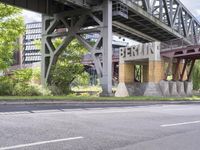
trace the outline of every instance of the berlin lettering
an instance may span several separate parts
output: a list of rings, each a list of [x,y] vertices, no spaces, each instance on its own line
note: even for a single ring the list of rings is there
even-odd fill
[[[148,44],[142,44],[136,45],[129,47],[124,48],[120,48],[120,57],[124,59],[128,58],[141,57],[148,57],[154,54],[154,49],[152,44],[150,43],[146,43]]]

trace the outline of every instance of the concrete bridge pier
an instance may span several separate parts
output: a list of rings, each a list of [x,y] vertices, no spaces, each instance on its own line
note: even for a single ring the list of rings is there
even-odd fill
[[[120,64],[119,68],[119,83],[116,94],[114,94],[118,97],[135,96],[142,96],[140,95],[147,96],[160,96],[162,95],[161,91],[159,87],[159,83],[163,78],[164,75],[163,70],[163,62],[161,61],[148,61],[142,65],[142,70],[141,81],[136,80],[135,77],[136,65],[139,63],[129,62],[125,62]]]
[[[116,91],[115,96],[119,97],[134,96],[169,96],[173,97],[182,96],[188,96],[192,95],[192,83],[190,78],[191,74],[191,70],[194,64],[194,60],[186,60],[178,58],[168,59],[168,68],[166,65],[166,59],[160,55],[160,42],[150,43],[142,44],[135,46],[120,49],[120,54],[119,77],[119,84]],[[171,79],[167,79],[167,76],[171,74]],[[139,75],[138,72],[138,68],[140,68]]]
[[[115,96],[119,97],[132,96],[144,95],[145,96],[160,96],[162,95],[161,91],[159,87],[159,83],[164,77],[163,62],[161,58],[159,52],[160,54],[159,42],[153,42],[155,43],[142,44],[128,48],[127,48],[123,51],[122,49],[121,52],[120,62],[119,69],[119,83]],[[140,66],[140,68],[139,79],[137,72],[138,66]]]

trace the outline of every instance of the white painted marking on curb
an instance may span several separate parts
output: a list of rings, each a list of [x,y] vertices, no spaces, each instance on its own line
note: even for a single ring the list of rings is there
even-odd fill
[[[194,121],[190,122],[185,122],[172,124],[159,125],[162,127],[167,127],[178,126],[192,124],[196,124],[200,123],[200,121]]]
[[[61,142],[75,140],[82,139],[85,137],[79,136],[81,137],[76,137],[61,139],[46,141],[39,142],[24,144],[14,146],[6,147],[0,147],[0,150],[10,150],[20,148],[28,147],[42,145],[46,144],[53,143]]]

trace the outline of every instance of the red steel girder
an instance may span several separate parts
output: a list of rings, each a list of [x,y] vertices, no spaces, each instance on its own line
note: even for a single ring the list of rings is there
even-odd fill
[[[181,48],[174,49],[166,51],[161,51],[161,56],[167,57],[170,58],[193,58],[200,59],[200,45],[196,45],[192,46],[189,46]]]

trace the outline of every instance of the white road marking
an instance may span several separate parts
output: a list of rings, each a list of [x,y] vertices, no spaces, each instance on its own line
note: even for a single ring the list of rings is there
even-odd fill
[[[81,137],[76,137],[61,139],[46,141],[44,141],[32,143],[18,145],[14,146],[6,147],[0,147],[0,150],[10,150],[15,149],[28,147],[42,145],[46,144],[53,143],[61,142],[75,140],[82,139],[85,137],[79,136]]]
[[[189,122],[185,122],[179,123],[169,124],[159,125],[162,127],[169,127],[178,126],[192,124],[196,124],[200,123],[200,121],[193,121]]]

